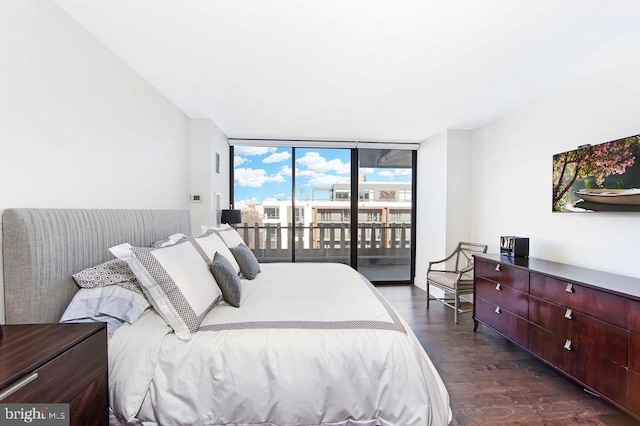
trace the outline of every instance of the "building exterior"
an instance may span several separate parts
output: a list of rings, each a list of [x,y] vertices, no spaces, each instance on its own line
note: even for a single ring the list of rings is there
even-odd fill
[[[350,183],[337,183],[327,188],[313,188],[311,199],[295,199],[295,215],[290,200],[268,199],[259,204],[236,204],[236,207],[243,210],[243,223],[240,227],[253,231],[245,236],[251,248],[275,248],[288,249],[290,242],[290,228],[294,223],[296,235],[295,239],[297,248],[327,248],[344,249],[350,245],[351,198]],[[410,244],[411,206],[411,183],[359,182],[358,237],[359,247],[368,248],[388,248],[392,246],[404,246]]]

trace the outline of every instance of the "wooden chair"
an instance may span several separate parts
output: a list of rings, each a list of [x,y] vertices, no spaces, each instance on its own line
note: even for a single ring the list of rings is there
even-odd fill
[[[460,309],[460,295],[473,294],[473,254],[482,253],[486,253],[487,249],[487,245],[477,243],[463,242],[459,242],[456,248],[450,255],[443,259],[429,262],[428,266],[426,283],[427,289],[427,309],[429,309],[429,300],[437,300],[454,309],[454,322],[458,324],[458,315],[461,313],[469,312],[473,309]],[[431,286],[438,288],[444,292],[444,297],[440,298],[431,296],[430,291]],[[443,264],[438,266],[439,269],[435,269],[434,265]],[[451,266],[447,270],[447,261]]]

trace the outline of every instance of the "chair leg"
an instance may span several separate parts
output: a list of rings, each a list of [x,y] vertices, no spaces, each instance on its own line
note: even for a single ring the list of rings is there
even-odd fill
[[[429,282],[427,279],[426,284],[427,302],[427,309],[429,309],[430,297],[429,286]]]
[[[459,304],[460,304],[459,297],[456,293],[455,298],[455,300],[454,305],[455,303],[454,314],[454,323],[457,324],[458,322]]]

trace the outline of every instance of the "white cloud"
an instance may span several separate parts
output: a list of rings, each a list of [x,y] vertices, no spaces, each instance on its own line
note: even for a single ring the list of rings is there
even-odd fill
[[[236,167],[246,163],[249,162],[249,161],[250,160],[245,157],[238,155],[234,155],[234,167]]]
[[[262,160],[263,163],[276,163],[281,162],[287,160],[292,156],[289,152],[284,151],[282,152],[275,152],[270,155]]]
[[[260,187],[266,183],[273,182],[278,182],[280,183],[285,181],[285,177],[280,173],[269,176],[264,169],[236,168],[234,171],[234,179],[238,186],[249,187],[253,187],[255,188]]]
[[[379,171],[378,174],[380,176],[392,178],[395,177],[407,177],[411,176],[413,170],[409,169],[403,168],[401,169],[395,169]]]
[[[359,168],[358,173],[358,178],[360,182],[365,181],[371,181],[371,177],[374,175],[375,171],[373,168]]]
[[[258,199],[256,197],[252,197],[248,199],[239,200],[235,200],[234,207],[240,209],[259,203]]]
[[[349,162],[345,163],[338,159],[328,160],[320,155],[318,152],[307,152],[304,156],[296,161],[296,163],[307,168],[308,170],[319,173],[324,173],[332,171],[338,174],[344,175],[350,173],[351,163]]]
[[[288,166],[283,166],[279,173],[282,175],[291,177],[292,175],[292,169]],[[297,168],[296,170],[296,174],[298,172]]]
[[[305,185],[310,186],[323,187],[327,187],[332,185],[337,182],[348,181],[345,177],[341,176],[308,170],[302,170],[296,169],[296,176],[308,178],[308,180]]]
[[[246,155],[247,156],[259,155],[263,155],[276,152],[277,148],[264,147],[244,146],[234,146],[234,154]]]

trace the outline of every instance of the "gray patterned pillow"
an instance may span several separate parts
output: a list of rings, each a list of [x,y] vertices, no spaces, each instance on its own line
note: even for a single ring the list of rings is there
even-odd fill
[[[142,294],[142,290],[138,281],[126,262],[119,259],[114,259],[99,265],[85,269],[73,275],[73,278],[78,285],[83,288],[90,288],[103,287],[113,285],[117,285],[126,289]]]
[[[251,250],[243,243],[242,243],[235,247],[230,247],[229,249],[233,255],[240,267],[241,272],[244,277],[250,280],[254,279],[257,275],[261,271],[259,263],[257,259]]]
[[[220,253],[215,253],[214,257],[210,265],[211,271],[217,283],[221,290],[223,299],[230,305],[236,307],[240,307],[241,293],[241,284],[240,280],[235,272],[234,268],[230,261]]]

